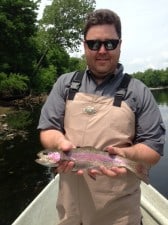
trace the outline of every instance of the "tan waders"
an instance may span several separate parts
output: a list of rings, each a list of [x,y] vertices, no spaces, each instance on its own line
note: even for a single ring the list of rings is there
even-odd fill
[[[133,173],[129,172],[125,175],[115,178],[104,176],[97,176],[95,180],[91,179],[86,172],[84,176],[79,176],[73,173],[63,174],[60,175],[60,190],[57,203],[57,207],[61,220],[60,225],[139,225],[141,220],[140,205],[140,182]],[[91,95],[78,92],[73,100],[67,100],[64,124],[67,138],[73,142],[76,146],[93,146],[102,149],[107,146],[110,145],[122,147],[131,145],[135,134],[135,115],[125,102],[122,102],[121,107],[113,106],[113,99],[102,96]]]

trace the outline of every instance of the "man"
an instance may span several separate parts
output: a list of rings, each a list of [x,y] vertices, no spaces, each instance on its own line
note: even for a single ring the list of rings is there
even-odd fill
[[[81,82],[72,80],[74,73],[65,74],[60,77],[55,84],[42,110],[39,125],[41,141],[45,148],[54,149],[59,149],[63,151],[68,151],[77,146],[93,146],[100,149],[109,151],[110,154],[115,154],[120,155],[135,161],[143,162],[150,165],[156,164],[159,160],[163,152],[165,129],[159,110],[148,88],[138,80],[132,78],[128,83],[127,87],[122,88],[123,82],[126,76],[123,72],[123,67],[119,62],[121,43],[121,25],[119,16],[111,10],[101,9],[90,14],[87,19],[84,30],[84,48],[88,67],[83,75]],[[60,173],[60,186],[57,207],[60,218],[60,225],[138,225],[141,223],[140,202],[140,182],[135,175],[123,168],[119,168],[113,167],[109,169],[101,166],[98,170],[92,169],[87,172],[80,170],[75,174],[70,172],[74,166],[74,162],[65,162],[58,167],[57,172]],[[123,99],[116,97],[116,93],[124,90]],[[78,86],[74,94],[73,85]],[[91,179],[89,175],[96,177],[95,181]]]

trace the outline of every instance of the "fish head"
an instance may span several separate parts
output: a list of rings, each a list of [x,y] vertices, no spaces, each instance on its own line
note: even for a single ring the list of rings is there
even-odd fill
[[[38,158],[39,159],[34,160],[39,164],[40,164],[44,166],[51,167],[57,167],[59,163],[60,159],[60,153],[58,152],[54,152],[46,150],[42,150],[44,151],[41,151],[37,154]]]

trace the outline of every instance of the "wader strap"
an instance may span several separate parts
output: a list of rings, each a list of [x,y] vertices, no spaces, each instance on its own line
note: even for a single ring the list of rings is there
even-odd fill
[[[125,74],[123,79],[121,83],[118,88],[118,91],[115,93],[113,105],[119,107],[121,106],[121,102],[126,94],[128,85],[131,79],[131,76],[127,74]],[[67,99],[69,100],[73,100],[75,95],[78,91],[81,85],[83,76],[84,75],[84,71],[76,71],[73,77],[72,78],[71,82]]]
[[[131,79],[131,76],[127,74],[125,74],[123,79],[120,85],[119,86],[118,91],[115,93],[113,105],[119,107],[121,106],[121,103],[127,91],[127,88]]]
[[[69,89],[69,93],[67,98],[69,99],[67,100],[73,100],[75,95],[78,91],[81,85],[82,80],[84,73],[84,71],[76,71],[71,81],[70,87]]]

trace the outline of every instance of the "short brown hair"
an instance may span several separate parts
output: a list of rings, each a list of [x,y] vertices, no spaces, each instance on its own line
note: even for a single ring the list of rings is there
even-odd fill
[[[115,26],[117,34],[118,34],[119,38],[121,38],[121,23],[120,18],[115,12],[108,9],[98,9],[100,10],[95,10],[95,11],[89,14],[88,14],[86,22],[84,28],[84,38],[85,40],[88,31],[92,26],[97,25],[113,24]]]

